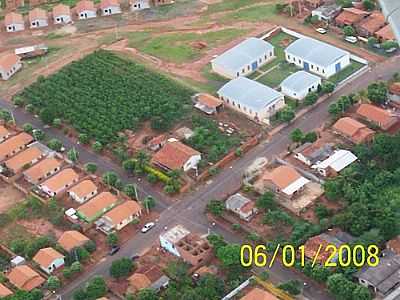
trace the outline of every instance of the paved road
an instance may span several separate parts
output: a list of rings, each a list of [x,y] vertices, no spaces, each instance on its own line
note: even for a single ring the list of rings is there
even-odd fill
[[[166,197],[153,191],[152,187],[145,182],[137,182],[140,188],[141,195],[151,194],[160,200],[158,209],[162,211],[156,227],[147,234],[139,234],[134,237],[122,247],[121,251],[114,256],[106,258],[61,291],[64,299],[71,299],[72,292],[96,274],[106,275],[113,260],[136,253],[142,253],[156,242],[160,233],[177,224],[182,224],[194,231],[205,233],[210,231],[221,234],[229,241],[239,243],[243,242],[239,237],[226,230],[210,225],[204,213],[207,202],[211,199],[221,199],[239,187],[243,171],[255,158],[264,156],[270,159],[282,152],[285,151],[290,142],[288,138],[289,133],[295,128],[300,128],[305,131],[312,130],[321,126],[329,117],[327,110],[330,103],[339,97],[362,89],[372,82],[381,79],[388,79],[396,72],[400,71],[400,58],[396,57],[381,64],[354,80],[349,84],[342,87],[324,102],[274,136],[268,141],[263,142],[234,163],[223,170],[209,182],[190,194],[183,196],[182,200],[170,205],[171,201]],[[297,279],[306,283],[304,291],[304,296],[310,299],[323,300],[331,299],[331,297],[315,283],[302,275],[277,263],[270,271],[272,281],[276,283],[293,279]],[[121,178],[127,182],[136,180],[125,175],[120,167],[99,157],[82,147],[75,145],[59,131],[54,129],[42,129],[50,136],[59,138],[67,147],[75,146],[80,153],[80,158],[82,162],[92,161],[98,164],[100,171],[113,170],[120,174]],[[14,109],[14,115],[18,125],[29,122],[39,128],[43,127],[40,122],[29,114],[20,109]],[[6,101],[0,101],[0,106],[13,109]]]

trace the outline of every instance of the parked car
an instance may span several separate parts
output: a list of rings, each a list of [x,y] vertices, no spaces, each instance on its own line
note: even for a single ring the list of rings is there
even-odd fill
[[[324,28],[317,28],[316,31],[321,34],[326,34],[327,32],[328,31]]]
[[[141,257],[139,256],[141,255],[139,255],[135,253],[135,254],[132,255],[131,258],[132,261],[136,260]]]
[[[109,252],[110,257],[111,256],[115,254],[120,250],[120,246],[112,246]]]
[[[358,42],[358,38],[354,36],[347,36],[345,37],[345,41],[346,41],[350,43],[354,44]]]
[[[148,222],[150,223],[146,223],[141,230],[142,233],[145,233],[152,229],[155,225],[155,223],[153,222]]]

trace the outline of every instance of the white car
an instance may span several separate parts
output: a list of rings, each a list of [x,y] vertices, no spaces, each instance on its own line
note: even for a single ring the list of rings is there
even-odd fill
[[[358,38],[354,36],[347,36],[345,37],[345,41],[346,41],[350,43],[354,44],[358,42]]]
[[[316,31],[321,34],[326,34],[327,32],[328,31],[324,28],[317,28]]]
[[[150,223],[146,223],[141,230],[142,233],[146,233],[147,232],[155,226],[155,223],[153,222],[148,222]]]

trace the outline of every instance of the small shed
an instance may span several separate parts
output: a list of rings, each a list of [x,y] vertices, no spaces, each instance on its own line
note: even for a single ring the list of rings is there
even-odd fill
[[[196,108],[200,110],[209,115],[215,114],[221,111],[223,107],[223,101],[211,95],[201,93],[203,94],[198,94],[196,97],[196,102],[194,106]]]
[[[310,92],[314,92],[318,90],[318,88],[321,84],[321,78],[317,76],[304,71],[298,71],[288,77],[282,81],[281,86],[281,92],[285,95],[294,99],[303,100]]]

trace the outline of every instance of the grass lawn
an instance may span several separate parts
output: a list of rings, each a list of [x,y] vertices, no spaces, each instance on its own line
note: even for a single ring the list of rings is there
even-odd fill
[[[259,82],[273,88],[278,86],[285,78],[299,70],[294,64],[290,64],[285,62],[281,62],[278,66],[266,74],[256,80]]]
[[[211,92],[215,92],[216,91],[229,81],[229,79],[223,77],[213,72],[211,68],[211,64],[209,64],[203,68],[202,73],[204,77],[208,80]]]
[[[351,61],[351,64],[342,70],[338,73],[329,78],[329,82],[330,81],[336,84],[340,83],[342,81],[360,69],[365,66],[365,65],[355,61]]]
[[[266,5],[262,5],[251,7],[245,8],[228,14],[219,19],[222,23],[241,22],[239,21],[253,22],[266,21],[272,18],[275,14],[275,4],[268,4]]]
[[[263,2],[263,0],[223,0],[223,1],[208,6],[208,8],[207,13],[210,14],[225,11],[232,10],[236,10],[246,6],[252,5],[254,4]]]
[[[125,34],[128,39],[130,47],[136,48],[140,51],[167,61],[175,63],[185,63],[200,57],[203,52],[208,48],[212,48],[228,42],[245,34],[248,30],[238,29],[227,29],[223,30],[201,34],[194,33],[176,34],[175,33],[164,35],[154,36],[149,32],[137,32]],[[204,49],[198,49],[192,44],[196,42],[204,42],[208,46]]]

